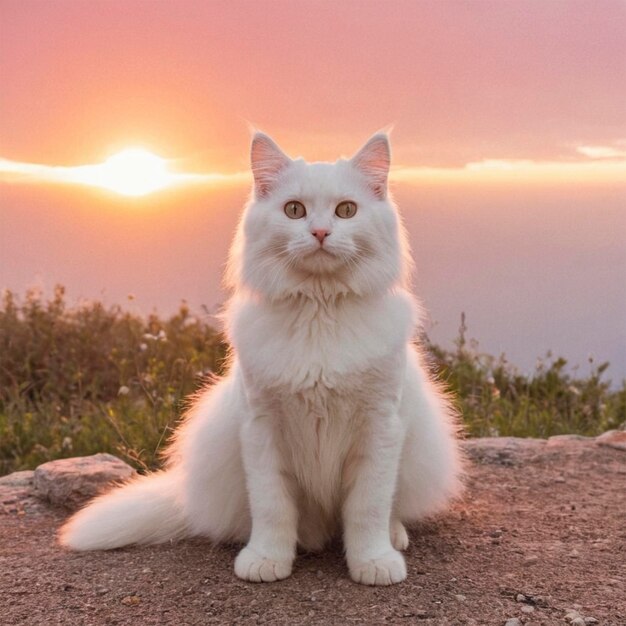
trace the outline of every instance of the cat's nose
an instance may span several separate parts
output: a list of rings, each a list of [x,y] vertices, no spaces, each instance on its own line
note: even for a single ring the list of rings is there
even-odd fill
[[[312,231],[312,235],[317,238],[321,245],[322,244],[323,244],[325,238],[330,235],[330,231],[323,229],[316,229]]]

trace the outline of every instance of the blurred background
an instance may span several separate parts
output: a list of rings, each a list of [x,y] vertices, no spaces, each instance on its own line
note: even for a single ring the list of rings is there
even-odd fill
[[[393,123],[394,192],[407,223],[417,264],[416,288],[430,314],[429,334],[445,344],[455,336],[463,310],[471,333],[489,352],[504,352],[523,368],[533,367],[537,356],[551,350],[584,367],[589,356],[610,361],[613,376],[626,376],[626,5],[622,2],[547,2],[538,1],[482,2],[347,1],[343,2],[147,1],[2,0],[0,154],[4,161],[1,188],[0,286],[20,292],[33,285],[49,290],[58,282],[66,286],[70,299],[97,298],[132,306],[143,312],[172,312],[182,300],[214,310],[224,299],[219,282],[229,240],[250,185],[245,175],[207,184],[184,185],[137,197],[21,173],[14,165],[78,166],[97,163],[130,146],[139,146],[163,158],[179,172],[231,174],[246,173],[250,122],[273,135],[289,154],[324,161],[353,153],[372,132]]]

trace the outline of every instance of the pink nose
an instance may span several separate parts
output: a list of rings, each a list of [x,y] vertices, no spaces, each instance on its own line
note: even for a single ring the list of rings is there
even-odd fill
[[[317,238],[320,243],[322,244],[325,238],[330,235],[330,231],[323,229],[317,229],[312,231],[312,235]]]

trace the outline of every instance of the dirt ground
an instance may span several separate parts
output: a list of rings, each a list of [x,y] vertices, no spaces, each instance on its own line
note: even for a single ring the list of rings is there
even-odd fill
[[[586,622],[615,626],[626,625],[626,452],[599,446],[592,441],[473,440],[465,444],[472,461],[466,498],[438,520],[413,528],[407,556],[408,581],[388,588],[363,587],[350,582],[339,544],[320,555],[299,555],[292,578],[272,584],[250,584],[237,579],[232,572],[236,547],[216,547],[201,541],[126,549],[103,553],[70,553],[55,545],[55,532],[67,513],[49,508],[32,497],[26,489],[0,492],[0,624],[54,625],[121,624],[145,625],[246,624],[294,625],[299,624],[502,624],[515,617],[523,624],[566,624],[566,614],[574,608]]]

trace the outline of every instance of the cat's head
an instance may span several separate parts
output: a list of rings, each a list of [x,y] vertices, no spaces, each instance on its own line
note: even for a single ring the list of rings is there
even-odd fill
[[[251,165],[254,178],[253,195],[244,212],[231,250],[227,280],[231,287],[251,289],[271,299],[279,299],[299,294],[318,295],[328,298],[342,294],[368,295],[383,292],[404,279],[409,260],[405,236],[397,210],[389,196],[387,181],[390,163],[389,141],[386,134],[376,134],[350,159],[341,159],[334,163],[308,163],[302,159],[291,160],[265,133],[255,133],[251,148]]]

